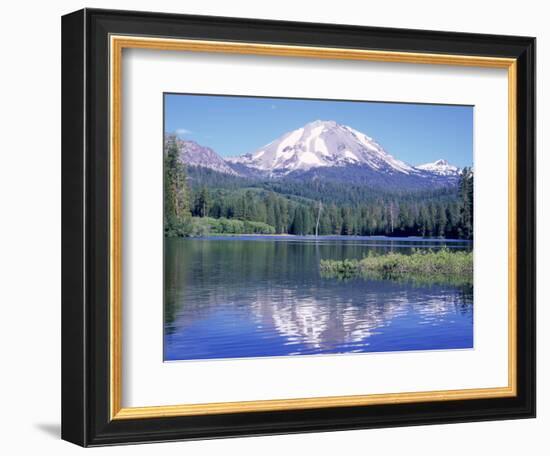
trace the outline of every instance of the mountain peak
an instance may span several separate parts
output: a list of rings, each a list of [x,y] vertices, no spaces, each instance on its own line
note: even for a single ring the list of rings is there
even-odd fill
[[[460,174],[460,170],[457,166],[451,165],[447,160],[439,159],[431,163],[427,163],[416,166],[416,169],[433,173],[443,176],[451,176]]]
[[[306,124],[305,127],[309,127],[307,126],[314,127],[324,126],[329,127],[334,127],[338,126],[337,122],[336,122],[332,120],[318,120],[320,119],[313,121]]]
[[[391,156],[381,146],[368,136],[348,126],[342,125],[332,120],[316,120],[306,124],[302,127],[284,134],[279,138],[251,153],[229,159],[233,163],[238,163],[270,174],[283,175],[298,171],[306,171],[313,168],[332,167],[339,167],[351,165],[368,167],[379,172],[410,174],[417,172],[413,167]]]

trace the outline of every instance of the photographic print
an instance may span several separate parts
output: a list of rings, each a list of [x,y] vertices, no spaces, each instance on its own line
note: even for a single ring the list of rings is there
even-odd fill
[[[525,37],[142,12],[86,9],[64,15],[62,25],[62,439],[85,447],[111,445],[526,418],[536,417],[536,284],[535,37]]]
[[[165,93],[164,98],[164,361],[365,353],[418,350],[473,349],[473,225],[474,221],[473,106]]]

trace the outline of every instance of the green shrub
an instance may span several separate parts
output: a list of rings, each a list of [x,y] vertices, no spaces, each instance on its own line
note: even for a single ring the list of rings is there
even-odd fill
[[[193,217],[190,221],[189,226],[184,230],[177,230],[165,231],[167,236],[188,236],[195,237],[200,236],[216,235],[261,234],[275,234],[275,229],[273,226],[260,222],[245,221],[233,219],[205,217]]]

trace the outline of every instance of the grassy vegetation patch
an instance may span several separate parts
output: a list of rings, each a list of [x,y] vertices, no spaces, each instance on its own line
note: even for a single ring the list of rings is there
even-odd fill
[[[422,250],[416,249],[410,254],[391,252],[384,254],[371,253],[362,259],[328,260],[321,260],[320,265],[321,275],[326,278],[347,278],[358,277],[380,279],[409,280],[422,283],[453,283],[460,284],[473,282],[473,252],[455,251],[444,248],[439,250]]]

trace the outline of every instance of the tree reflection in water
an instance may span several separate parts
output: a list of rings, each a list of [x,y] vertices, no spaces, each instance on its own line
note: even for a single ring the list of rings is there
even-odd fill
[[[385,252],[398,249],[403,252],[424,245],[434,247],[434,241],[351,239],[314,240],[290,238],[274,240],[257,240],[167,239],[165,246],[165,360],[175,360],[363,352],[464,348],[471,348],[473,344],[473,288],[472,284],[431,283],[383,278],[342,280],[322,277],[319,271],[319,259],[362,258],[368,251]],[[453,243],[446,246],[454,248],[472,248],[468,243]]]

